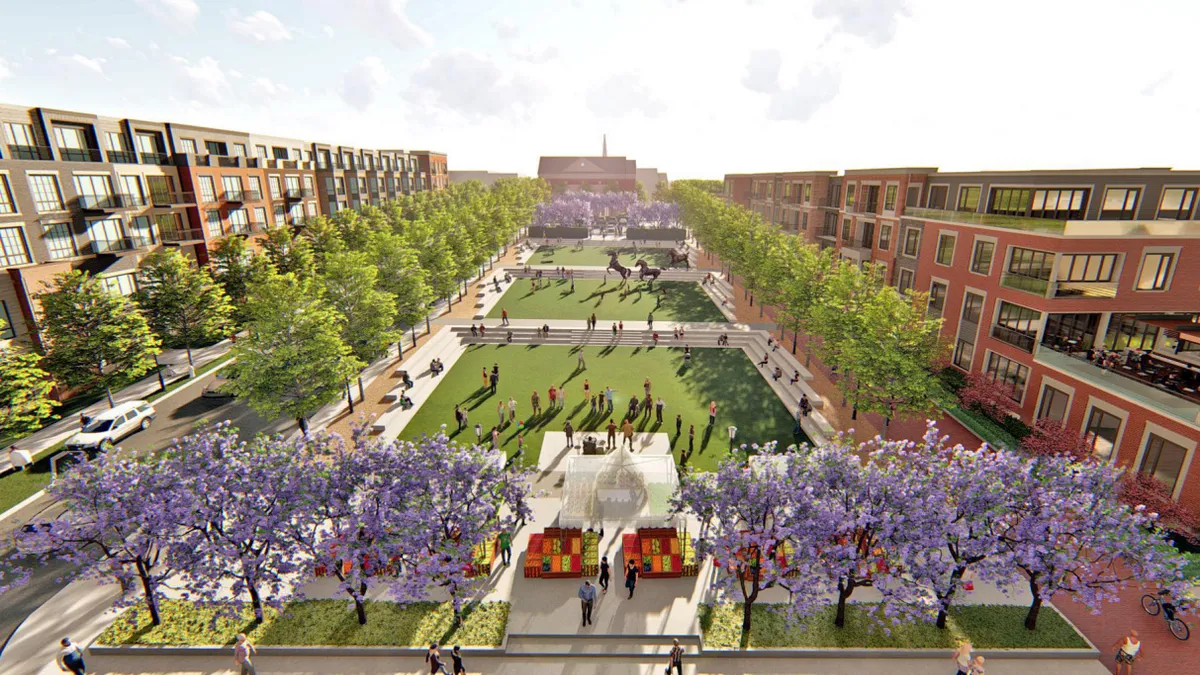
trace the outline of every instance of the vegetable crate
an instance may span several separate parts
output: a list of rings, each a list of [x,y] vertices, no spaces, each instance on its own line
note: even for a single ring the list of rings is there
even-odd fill
[[[684,574],[682,556],[683,550],[677,531],[672,528],[643,528],[634,533],[623,534],[623,561],[626,568],[631,560],[637,565],[641,575],[646,578],[679,578]]]

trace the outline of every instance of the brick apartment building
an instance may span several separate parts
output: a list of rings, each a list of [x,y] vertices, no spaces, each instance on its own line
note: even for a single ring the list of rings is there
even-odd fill
[[[384,201],[420,191],[442,189],[448,184],[446,154],[426,151],[370,150],[172,123],[101,117],[87,113],[0,105],[0,270],[0,316],[9,327],[0,332],[0,346],[12,339],[37,340],[35,295],[57,274],[74,268],[91,272],[117,293],[130,294],[137,288],[137,265],[150,251],[163,246],[176,247],[202,264],[208,264],[210,247],[219,237],[257,236],[270,224],[299,226],[305,218]]]
[[[728,175],[725,179],[725,197],[761,214],[765,220],[855,261],[882,263],[893,286],[929,292],[930,312],[944,318],[943,333],[953,343],[952,366],[990,377],[1012,397],[1026,423],[1049,417],[1087,434],[1096,457],[1158,476],[1186,504],[1200,509],[1200,462],[1194,462],[1200,435],[1200,211],[1197,207],[1200,173],[1157,169],[942,173],[930,167],[860,170]],[[1112,360],[1104,366],[1088,356],[1091,348],[1106,350]]]
[[[550,157],[544,156],[539,159],[538,177],[546,180],[555,193],[585,190],[596,192],[617,191],[635,191],[637,182],[637,169],[635,160],[622,157],[609,156],[591,157]]]

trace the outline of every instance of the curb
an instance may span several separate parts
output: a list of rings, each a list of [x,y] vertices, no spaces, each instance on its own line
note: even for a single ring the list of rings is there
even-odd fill
[[[386,647],[294,646],[261,646],[255,645],[257,655],[265,657],[422,657],[429,651],[426,647]],[[217,657],[228,658],[234,645],[189,647],[185,646],[115,646],[92,644],[86,649],[91,656],[136,656],[159,657],[166,656]],[[473,648],[464,646],[463,651],[466,655],[481,657],[502,657],[506,654],[503,648],[487,647]]]
[[[0,521],[5,520],[12,516],[14,516],[21,510],[41,497],[45,494],[45,489],[42,489],[26,498],[26,499],[0,514]]]

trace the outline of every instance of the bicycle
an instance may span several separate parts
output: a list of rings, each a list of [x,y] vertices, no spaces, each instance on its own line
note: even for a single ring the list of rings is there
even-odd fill
[[[1141,597],[1141,607],[1151,616],[1156,616],[1162,612],[1173,636],[1182,641],[1186,641],[1190,635],[1190,630],[1185,622],[1175,616],[1176,606],[1169,601],[1161,598],[1170,594],[1168,590],[1161,590],[1155,595],[1146,594]]]

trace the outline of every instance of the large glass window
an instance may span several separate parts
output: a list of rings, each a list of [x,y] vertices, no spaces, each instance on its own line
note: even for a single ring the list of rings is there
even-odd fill
[[[100,280],[105,289],[110,292],[125,296],[129,296],[137,291],[137,287],[134,273],[131,273],[101,278]]]
[[[1083,219],[1086,214],[1086,205],[1089,189],[1047,189],[1034,191],[1031,205],[1030,216],[1042,218],[1061,219]]]
[[[1054,253],[1017,247],[1012,247],[1007,270],[1007,274],[1014,278],[1005,279],[1004,284],[1018,289],[1040,294],[1045,293],[1052,272],[1054,261]]]
[[[176,213],[155,214],[155,220],[160,236],[169,239],[179,239],[183,237],[183,228],[180,214]]]
[[[299,196],[300,190],[300,181],[298,176],[290,175],[286,175],[285,180],[286,188],[289,195],[295,196]]]
[[[193,155],[197,154],[197,145],[195,139],[181,138],[181,143],[184,153],[187,154]]]
[[[130,220],[128,228],[129,234],[135,247],[145,247],[150,246],[156,243],[156,239],[153,222],[148,216],[137,216]]]
[[[929,189],[927,206],[931,209],[945,209],[947,205],[948,193],[948,186],[944,185],[934,185]]]
[[[882,250],[890,250],[890,241],[892,230],[892,225],[888,224],[882,224],[880,228],[880,232],[878,244],[878,248]]]
[[[1153,350],[1158,336],[1159,327],[1139,321],[1136,315],[1125,314],[1125,315],[1114,314],[1111,318],[1105,339],[1104,346],[1108,349],[1120,351],[1126,349],[1135,349],[1147,351]]]
[[[981,188],[977,186],[966,186],[959,189],[958,201],[956,210],[973,212],[978,210]]]
[[[95,153],[92,153],[89,147],[86,130],[82,127],[66,125],[55,125],[54,130],[54,136],[63,160],[68,161],[91,161],[95,159]]]
[[[997,319],[992,332],[993,337],[1028,352],[1032,352],[1040,325],[1041,315],[1039,311],[1004,301],[1000,301]]]
[[[899,292],[904,293],[909,291],[913,288],[914,280],[914,275],[912,270],[902,268],[899,270],[897,288]]]
[[[954,235],[944,234],[939,235],[937,249],[935,259],[937,264],[947,266],[952,265],[956,238]]]
[[[251,176],[248,178],[249,182],[249,189],[251,193],[247,198],[251,200],[258,200],[262,199],[261,179],[256,176]]]
[[[1174,258],[1174,253],[1149,253],[1144,256],[1141,269],[1136,287],[1139,290],[1163,290],[1167,289]]]
[[[804,183],[804,203],[806,204],[811,203],[812,183]]]
[[[206,141],[205,145],[207,153],[213,155],[223,156],[227,155],[227,147],[224,142],[216,141]]]
[[[121,188],[122,192],[127,200],[126,207],[139,207],[145,205],[145,197],[139,176],[120,176]]]
[[[308,193],[312,193],[314,189],[313,177],[309,175],[304,175],[303,180],[304,188]],[[371,187],[372,191],[378,191],[378,182],[376,178],[371,178]]]
[[[268,179],[269,183],[270,195],[272,199],[282,199],[281,184],[279,176],[269,176]]]
[[[934,281],[931,285],[929,295],[929,311],[939,316],[942,316],[945,304],[948,288],[945,283]]]
[[[1121,426],[1121,419],[1116,416],[1097,407],[1093,407],[1088,419],[1085,431],[1088,441],[1091,446],[1093,456],[1100,460],[1107,460],[1111,458]]]
[[[15,147],[12,158],[28,160],[39,159],[38,145],[32,125],[28,124],[5,122],[4,126],[8,139],[9,144]]]
[[[285,224],[285,212],[284,207],[280,205],[276,205],[273,210],[273,215],[274,223],[276,226]]]
[[[213,239],[220,238],[224,234],[222,226],[220,212],[217,210],[210,210],[205,212],[205,222],[208,238]]]
[[[16,213],[16,209],[7,174],[0,174],[0,214],[12,214]]]
[[[27,264],[31,262],[30,256],[26,244],[22,228],[17,227],[0,228],[0,267],[7,267]]]
[[[111,177],[104,175],[83,175],[75,174],[73,179],[83,207],[107,207],[113,205]]]
[[[1101,220],[1131,220],[1135,218],[1137,205],[1140,194],[1140,188],[1106,188],[1105,195],[1100,216]]]
[[[222,185],[226,200],[231,201],[241,201],[243,198],[242,183],[241,176],[231,175],[222,176]]]
[[[994,256],[995,242],[987,240],[976,240],[972,254],[971,271],[978,274],[987,275],[990,273],[990,267]]]
[[[1076,313],[1058,314],[1052,313],[1047,316],[1046,328],[1041,342],[1060,348],[1069,348],[1073,350],[1085,350],[1094,346],[1096,329],[1099,323],[1099,315],[1092,313]]]
[[[112,251],[123,250],[127,248],[121,220],[116,217],[88,221],[88,230],[94,253],[104,253]]]
[[[267,221],[267,209],[264,207],[257,207],[254,209],[255,223],[260,227],[266,226]]]
[[[45,226],[44,241],[50,260],[59,260],[77,256],[78,252],[71,225],[67,223],[55,223]]]
[[[886,211],[895,211],[898,195],[898,185],[888,185],[885,190],[884,209]]]
[[[845,206],[847,210],[851,210],[855,203],[856,184],[848,184],[846,188],[846,197]]]
[[[1049,385],[1043,386],[1041,403],[1037,415],[1037,419],[1049,419],[1063,423],[1066,418],[1070,398],[1068,394]]]
[[[1148,439],[1139,472],[1153,476],[1164,483],[1169,491],[1173,492],[1180,476],[1188,451],[1182,446],[1150,433]]]
[[[246,210],[242,208],[238,208],[229,211],[228,216],[230,227],[230,232],[238,234],[249,234],[249,223],[248,214]]]
[[[978,324],[981,316],[985,299],[984,296],[974,293],[968,291],[964,293],[963,305],[961,315],[962,321]]]
[[[1190,218],[1196,198],[1197,189],[1193,188],[1168,188],[1163,191],[1157,218],[1163,219],[1186,220]]]
[[[917,257],[919,251],[919,247],[921,236],[921,231],[917,228],[908,228],[904,230],[903,254],[909,257]]]
[[[969,371],[972,363],[974,347],[974,343],[964,338],[959,338],[956,343],[953,355],[953,364],[961,369]]]
[[[1060,257],[1058,280],[1062,282],[1111,282],[1116,268],[1117,254],[1067,254]]]
[[[199,176],[200,197],[201,203],[212,203],[216,202],[215,183],[213,177],[209,176]]]
[[[1029,370],[1027,366],[992,352],[989,356],[987,364],[984,372],[990,379],[1002,387],[1005,393],[1014,400],[1019,402],[1023,396],[1028,377]]]
[[[1028,212],[1031,200],[1032,190],[1025,188],[993,188],[991,195],[991,202],[988,213],[1021,216],[1025,216]]]
[[[843,220],[841,235],[842,241],[845,243],[850,243],[853,235],[853,224],[851,219],[848,218]]]
[[[147,185],[151,198],[156,205],[165,205],[171,203],[175,196],[175,186],[173,177],[165,176],[147,176]]]

